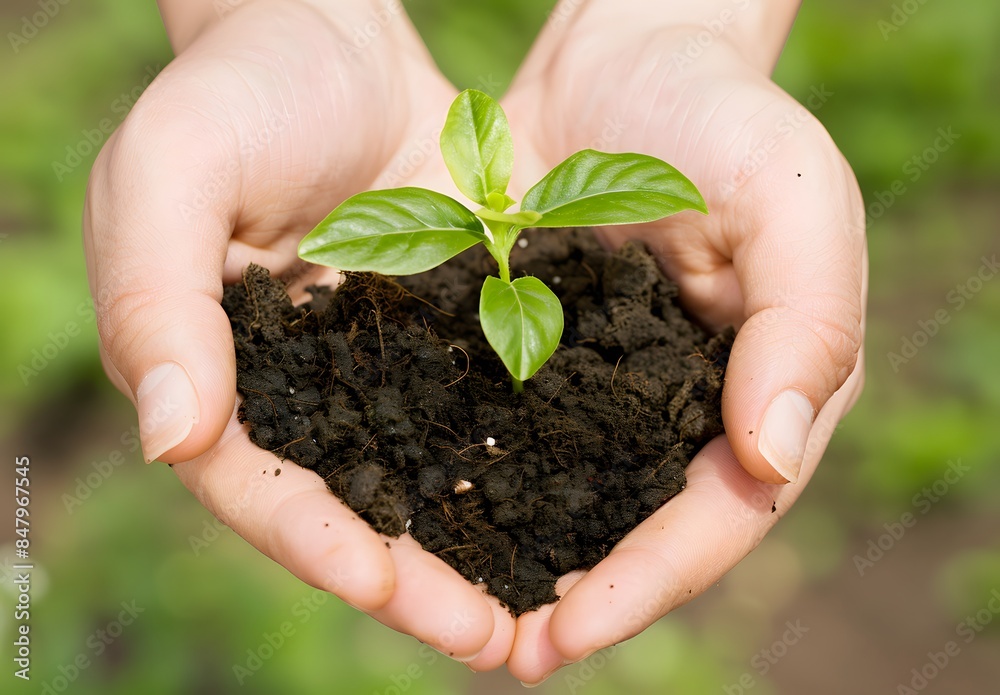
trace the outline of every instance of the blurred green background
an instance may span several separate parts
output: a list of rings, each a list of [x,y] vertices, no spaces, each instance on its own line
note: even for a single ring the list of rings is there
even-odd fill
[[[807,2],[776,72],[776,81],[800,99],[822,84],[835,94],[817,113],[857,171],[870,213],[871,286],[866,395],[838,431],[822,467],[800,501],[762,546],[713,590],[618,649],[565,669],[537,693],[799,693],[894,692],[952,639],[962,652],[927,683],[925,693],[995,693],[1000,623],[987,608],[991,592],[1000,589],[1000,410],[1000,280],[983,283],[961,305],[951,299],[1000,248],[1000,5],[993,1],[927,2]],[[28,45],[7,45],[36,2],[3,2],[0,12],[6,40],[0,48],[0,318],[0,438],[8,468],[16,455],[32,455],[35,676],[26,692],[121,693],[504,693],[521,688],[503,671],[477,676],[331,599],[327,602],[226,530],[220,531],[165,466],[143,467],[133,437],[134,414],[101,374],[79,233],[82,201],[93,151],[66,172],[52,169],[103,118],[119,123],[135,88],[172,58],[153,2],[67,2]],[[407,0],[408,8],[445,71],[461,86],[482,86],[482,75],[505,84],[552,5],[539,0]],[[289,619],[295,635],[240,685],[232,670]],[[892,365],[888,357],[942,308],[951,319],[907,363]],[[855,563],[907,511],[918,519],[862,577]],[[8,655],[14,593],[1,567],[2,692],[14,681]],[[951,129],[961,137],[915,177],[908,162],[934,144],[938,128]],[[66,497],[107,461],[122,461],[82,504],[67,507]],[[0,561],[13,558],[12,494],[0,500]],[[98,633],[118,617],[125,601],[143,612],[108,645]],[[991,619],[969,644],[955,634],[960,620],[977,613]],[[795,644],[778,646],[790,620],[809,629]],[[950,461],[970,470],[945,484]],[[37,375],[25,372],[37,351],[46,363]],[[70,666],[81,654],[92,664],[76,674]],[[76,328],[64,347],[45,347]],[[1,488],[9,491],[14,473],[8,469]],[[888,199],[897,180],[906,191]],[[783,656],[772,665],[763,649]]]

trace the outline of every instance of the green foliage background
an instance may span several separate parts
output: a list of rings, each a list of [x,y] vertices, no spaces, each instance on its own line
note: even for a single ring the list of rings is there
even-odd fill
[[[855,168],[870,211],[871,290],[865,396],[842,426],[807,493],[767,542],[716,589],[607,656],[566,670],[538,692],[712,693],[751,673],[755,692],[891,692],[951,637],[957,622],[986,605],[991,591],[1000,589],[999,413],[1000,281],[988,281],[959,309],[948,297],[1000,249],[1000,5],[990,0],[909,2],[898,31],[885,31],[900,3],[846,1],[806,4],[774,78],[800,100],[821,85],[835,94],[817,113]],[[52,166],[105,118],[117,124],[147,75],[170,62],[170,52],[154,4],[92,0],[67,3],[26,46],[0,45],[0,318],[0,438],[8,467],[16,454],[33,456],[32,537],[36,570],[32,619],[36,664],[30,693],[61,675],[72,693],[466,693],[514,692],[518,685],[501,673],[478,677],[332,600],[323,600],[226,530],[220,530],[164,466],[142,467],[131,433],[135,416],[102,376],[79,236],[81,209],[92,153],[71,171],[57,175]],[[407,5],[445,71],[462,87],[502,90],[552,4],[535,0],[408,0]],[[987,692],[994,687],[998,623],[992,623],[933,683],[931,692]],[[797,618],[813,626],[811,635],[764,675],[752,659]],[[861,578],[854,558],[907,511],[919,521]],[[239,685],[231,669],[288,620],[295,633],[260,670]],[[887,356],[943,308],[951,318],[912,359],[894,369]],[[82,504],[67,510],[63,498],[108,458],[125,461]],[[25,377],[18,369],[70,324],[80,331],[37,376]],[[131,600],[144,612],[99,656],[93,637]],[[953,129],[961,138],[915,179],[905,164],[933,144],[938,128]],[[950,461],[960,460],[972,469],[922,514],[922,488],[941,482]],[[23,1],[0,6],[5,36],[39,7]],[[8,640],[14,594],[7,580],[0,590],[0,633]],[[13,523],[2,523],[2,557],[13,556]],[[66,667],[81,654],[92,664],[72,680]],[[12,669],[4,646],[4,691]],[[894,182],[906,189],[887,205]],[[9,494],[0,507],[9,520]]]

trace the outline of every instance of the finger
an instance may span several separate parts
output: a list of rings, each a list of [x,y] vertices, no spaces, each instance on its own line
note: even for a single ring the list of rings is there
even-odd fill
[[[797,484],[778,485],[762,482],[749,475],[739,463],[725,437],[717,437],[697,455],[687,469],[688,481],[685,490],[632,531],[611,553],[568,591],[556,606],[549,623],[549,638],[565,661],[576,662],[601,649],[634,636],[667,613],[704,592],[752,551],[802,492],[837,424],[856,394],[860,373],[856,373],[823,409],[810,436],[802,474]]]
[[[863,207],[854,177],[819,125],[797,132],[753,182],[742,205],[760,211],[744,238],[734,245],[733,264],[743,297],[747,319],[739,331],[728,363],[723,401],[723,420],[735,453],[748,472],[766,482],[796,481],[798,477],[806,444],[817,413],[855,369],[862,341],[863,280],[865,271]]]
[[[310,585],[335,594],[350,604],[366,611],[377,610],[390,600],[396,585],[393,562],[382,538],[356,514],[335,498],[318,475],[289,462],[282,462],[271,453],[255,446],[248,439],[244,428],[233,417],[216,445],[209,452],[190,461],[173,465],[173,470],[205,507],[252,545]]]
[[[84,234],[88,268],[104,355],[112,376],[136,404],[144,455],[147,461],[162,457],[169,461],[185,460],[203,452],[220,435],[232,410],[235,394],[233,343],[228,320],[220,305],[222,272],[232,225],[230,207],[238,199],[238,177],[225,173],[230,151],[226,136],[200,119],[164,117],[169,111],[154,112],[160,100],[154,91],[145,108],[137,109],[106,145],[92,171],[84,220]]]
[[[383,607],[369,613],[376,619],[395,630],[409,634],[449,657],[461,661],[470,661],[478,658],[492,638],[494,631],[494,613],[483,594],[443,561],[422,549],[418,542],[407,536],[388,541],[396,579],[395,589],[389,601]]]
[[[496,669],[508,661],[514,643],[516,631],[516,623],[507,608],[503,607],[495,597],[485,596],[486,600],[493,613],[493,632],[488,643],[476,657],[465,662],[470,669],[477,672]]]
[[[563,656],[552,643],[549,634],[549,622],[557,604],[552,603],[518,617],[516,640],[508,661],[508,670],[525,685],[532,686],[538,685],[566,663]],[[566,574],[557,581],[556,594],[562,596],[585,575],[583,571]]]

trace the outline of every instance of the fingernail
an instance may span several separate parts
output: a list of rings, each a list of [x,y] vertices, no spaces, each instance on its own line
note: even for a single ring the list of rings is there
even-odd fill
[[[521,685],[526,688],[535,688],[541,685],[545,682],[561,668],[564,666],[568,665],[569,662],[564,662],[558,666],[545,674],[538,682],[532,684],[526,683],[522,681]]]
[[[450,656],[448,657],[460,663],[467,665],[476,659],[481,655],[483,650],[479,650],[481,651],[467,657],[460,657]]]
[[[551,675],[550,673],[543,678],[539,682],[532,684],[521,682],[521,685],[525,688],[531,689],[538,687],[544,683]]]
[[[790,389],[778,395],[768,407],[762,423],[758,443],[758,450],[777,472],[789,482],[794,483],[798,480],[807,441],[815,415],[812,405],[805,395],[796,390]]]
[[[156,366],[145,375],[136,392],[140,436],[144,458],[149,463],[183,442],[200,419],[200,407],[194,387],[185,370],[178,363],[168,362]]]

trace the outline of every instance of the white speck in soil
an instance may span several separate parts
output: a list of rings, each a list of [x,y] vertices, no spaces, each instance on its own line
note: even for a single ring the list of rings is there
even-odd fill
[[[290,395],[294,395],[295,394],[295,390],[293,387],[289,387],[289,389],[288,390]]]
[[[487,437],[485,442],[487,446],[495,446],[496,442],[496,440],[492,437]]]
[[[561,276],[555,276],[552,278],[552,282],[555,286],[556,285],[560,284],[562,280]]]
[[[406,531],[410,531],[409,530],[412,524],[412,518],[406,520],[405,527],[404,527]]]
[[[518,239],[517,244],[522,249],[527,247],[529,242],[526,238],[522,238]]]

